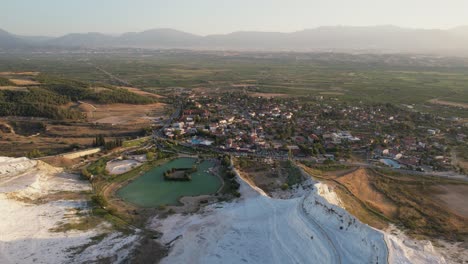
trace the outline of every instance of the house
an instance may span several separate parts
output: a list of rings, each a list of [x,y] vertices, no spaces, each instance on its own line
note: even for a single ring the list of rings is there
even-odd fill
[[[178,129],[182,129],[184,126],[184,122],[175,122],[177,123],[173,123],[172,126],[174,128]]]
[[[318,136],[314,134],[310,134],[307,139],[309,139],[307,140],[311,143],[315,143],[313,142],[319,141],[319,140]]]
[[[285,148],[287,148],[288,152],[290,152],[294,155],[296,155],[300,153],[300,148],[296,145],[289,145]]]
[[[295,142],[299,144],[302,144],[306,142],[306,139],[304,137],[300,136],[295,136],[294,139]]]
[[[285,114],[284,113],[284,118],[289,119],[291,119],[293,115],[294,114],[290,112]]]

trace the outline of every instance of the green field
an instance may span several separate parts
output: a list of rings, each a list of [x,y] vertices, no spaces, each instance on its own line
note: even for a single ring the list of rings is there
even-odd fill
[[[278,93],[301,96],[316,96],[333,97],[339,100],[354,102],[359,101],[374,103],[414,104],[415,109],[425,112],[436,113],[443,116],[451,116],[468,117],[466,109],[432,104],[427,100],[434,99],[463,103],[468,103],[468,60],[459,58],[441,58],[405,55],[355,55],[326,53],[320,54],[278,53],[245,53],[227,54],[212,52],[199,53],[195,52],[146,51],[138,53],[124,53],[96,54],[91,57],[86,54],[63,55],[59,56],[30,54],[26,55],[0,55],[0,71],[39,71],[45,74],[90,83],[115,84],[115,80],[100,71],[96,70],[96,66],[102,68],[116,76],[150,92],[167,94],[168,89],[174,87],[216,89],[243,89],[232,88],[232,84],[248,84],[257,88],[249,88],[253,92]]]

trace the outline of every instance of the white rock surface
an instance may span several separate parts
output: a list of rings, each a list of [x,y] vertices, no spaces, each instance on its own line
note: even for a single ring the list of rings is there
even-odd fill
[[[164,219],[153,219],[152,228],[164,232],[161,243],[170,243],[172,247],[167,257],[161,263],[340,263],[406,263],[445,263],[443,259],[430,250],[415,249],[419,254],[409,254],[413,249],[404,244],[387,247],[388,235],[363,224],[340,207],[341,201],[325,184],[317,183],[312,191],[300,188],[296,189],[303,197],[287,199],[274,199],[269,197],[261,190],[240,179],[242,198],[236,202],[208,206],[203,213],[186,216],[177,214]],[[390,237],[396,243],[399,238]]]
[[[0,264],[19,263],[42,263],[46,264],[63,263],[89,263],[109,256],[113,263],[122,262],[136,244],[137,235],[125,236],[117,232],[112,232],[100,242],[88,248],[76,257],[73,253],[73,248],[81,247],[91,242],[93,237],[102,234],[107,229],[105,223],[92,230],[84,231],[52,232],[52,228],[57,227],[58,223],[71,221],[77,217],[75,213],[77,209],[86,211],[88,206],[86,201],[78,200],[68,201],[62,200],[37,203],[37,199],[45,197],[50,194],[66,191],[71,192],[91,190],[90,183],[78,180],[76,175],[64,173],[60,169],[52,167],[42,162],[30,160],[26,158],[12,158],[0,157]],[[24,199],[31,201],[27,203],[20,201]]]

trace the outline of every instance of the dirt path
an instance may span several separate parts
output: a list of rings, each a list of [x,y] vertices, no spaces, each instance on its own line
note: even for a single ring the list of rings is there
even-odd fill
[[[331,248],[333,252],[334,259],[333,263],[342,263],[340,254],[339,254],[336,245],[335,247],[336,242],[332,239],[322,227],[322,226],[313,219],[313,216],[310,215],[309,216],[304,207],[304,203],[306,196],[301,199],[301,201],[298,205],[298,209],[299,215],[302,221],[307,222],[311,224],[316,227],[315,230],[318,230],[321,235],[321,236],[326,239],[322,241],[327,241],[329,248]]]
[[[466,103],[456,102],[448,101],[437,99],[432,99],[427,102],[429,102],[433,104],[443,105],[448,106],[454,107],[458,107],[466,109],[468,109],[468,104]]]

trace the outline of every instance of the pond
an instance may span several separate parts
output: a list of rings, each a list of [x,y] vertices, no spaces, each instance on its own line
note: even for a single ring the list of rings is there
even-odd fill
[[[179,158],[154,168],[142,175],[132,182],[117,191],[117,195],[126,201],[141,207],[156,207],[160,205],[180,205],[179,198],[185,196],[196,196],[216,193],[222,184],[221,180],[216,176],[208,172],[208,169],[214,166],[213,162],[205,160],[196,165],[197,159],[189,158]],[[191,175],[193,180],[187,182],[177,181],[164,181],[164,172],[172,168],[180,169],[183,168],[192,168],[193,164],[197,166],[197,171]]]
[[[380,162],[384,163],[386,165],[396,169],[400,169],[401,167],[401,166],[398,162],[391,159],[380,159]]]

